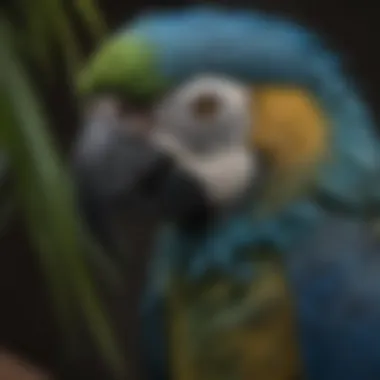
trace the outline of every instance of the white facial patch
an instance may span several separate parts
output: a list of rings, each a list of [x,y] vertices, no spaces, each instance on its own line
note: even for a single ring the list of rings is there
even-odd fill
[[[178,142],[173,136],[161,134],[155,134],[155,143],[164,152],[174,158],[178,167],[182,169],[196,179],[204,189],[209,199],[217,203],[224,203],[232,201],[244,193],[256,175],[257,171],[257,163],[253,155],[246,149],[242,146],[233,147],[215,152],[213,154],[200,156],[191,152]]]
[[[223,77],[202,75],[185,83],[164,99],[157,109],[156,118],[157,125],[152,136],[153,142],[163,152],[170,155],[174,160],[176,165],[198,181],[209,198],[214,202],[224,204],[234,200],[244,193],[249,187],[257,173],[257,162],[253,153],[247,146],[253,122],[251,108],[252,96],[250,90],[242,84],[233,80]],[[193,104],[204,96],[211,96],[216,102],[217,106],[210,114],[205,117],[200,116],[194,109]]]
[[[238,120],[242,122],[236,127],[249,127],[250,116],[249,109],[249,102],[250,98],[249,93],[244,86],[234,81],[221,77],[203,76],[193,80],[186,84],[175,92],[168,99],[170,107],[175,112],[181,108],[181,121],[190,124],[199,128],[210,128],[210,125],[214,125],[221,126]],[[194,114],[190,106],[194,100],[203,95],[214,95],[220,101],[221,107],[211,119],[209,118],[202,120]],[[163,108],[163,112],[168,112],[168,108]]]

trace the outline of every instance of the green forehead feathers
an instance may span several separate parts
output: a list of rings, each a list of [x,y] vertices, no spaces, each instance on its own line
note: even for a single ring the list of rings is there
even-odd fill
[[[105,43],[95,54],[79,76],[78,83],[78,89],[80,94],[84,96],[95,92],[107,90],[116,91],[127,94],[132,97],[141,98],[148,98],[153,97],[165,87],[165,81],[158,71],[158,66],[155,61],[154,48],[137,36],[125,34],[116,37]]]

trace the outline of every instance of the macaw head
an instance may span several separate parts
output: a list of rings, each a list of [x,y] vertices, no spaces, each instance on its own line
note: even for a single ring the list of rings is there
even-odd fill
[[[192,8],[187,10],[146,15],[118,32],[99,49],[85,68],[79,80],[79,87],[84,99],[83,127],[75,149],[75,162],[78,180],[87,197],[91,197],[95,203],[118,215],[133,215],[134,220],[156,219],[181,224],[191,222],[196,225],[225,212],[241,207],[250,212],[265,207],[278,210],[285,203],[311,193],[338,200],[347,205],[360,205],[369,189],[363,185],[376,166],[376,155],[371,116],[349,80],[342,73],[337,58],[327,51],[316,37],[298,25],[265,14],[209,8]]]

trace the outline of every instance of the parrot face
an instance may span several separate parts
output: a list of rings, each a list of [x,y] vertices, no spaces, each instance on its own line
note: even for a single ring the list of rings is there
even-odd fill
[[[151,104],[138,107],[114,96],[101,96],[91,100],[85,118],[86,124],[76,150],[76,162],[81,178],[91,185],[93,192],[99,191],[99,197],[117,202],[127,210],[148,217],[153,215],[165,220],[185,221],[194,217],[219,211],[232,206],[242,199],[258,185],[261,161],[258,153],[247,144],[254,121],[251,109],[251,94],[247,87],[235,80],[221,76],[201,75],[184,82]]]
[[[240,207],[250,211],[269,206],[275,213],[283,211],[277,205],[299,200],[312,191],[315,198],[341,201],[346,206],[363,207],[363,184],[378,165],[371,116],[341,71],[336,56],[328,51],[316,37],[300,26],[265,14],[200,7],[182,12],[145,15],[117,33],[104,43],[89,61],[79,79],[79,88],[87,104],[84,114],[84,125],[76,144],[74,156],[77,182],[89,208],[128,215],[133,219],[184,222],[191,220],[202,221]]]

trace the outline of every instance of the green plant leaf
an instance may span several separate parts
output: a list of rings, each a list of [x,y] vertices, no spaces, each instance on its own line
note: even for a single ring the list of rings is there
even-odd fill
[[[84,314],[90,330],[103,354],[118,375],[123,374],[125,370],[123,360],[110,324],[96,291],[86,260],[88,245],[80,219],[76,212],[72,186],[69,178],[46,127],[45,115],[22,64],[15,53],[11,38],[13,30],[4,18],[0,18],[0,70],[2,90],[1,97],[2,123],[1,138],[11,163],[11,167],[15,182],[17,196],[23,208],[31,239],[37,248],[50,285],[58,316],[68,332],[74,325],[73,317],[78,309]]]
[[[81,18],[85,23],[89,32],[91,32],[95,39],[98,40],[102,39],[106,33],[106,26],[102,16],[98,9],[93,0],[76,0],[75,8],[79,14]]]
[[[15,8],[22,18],[23,29],[17,28],[17,38],[22,50],[28,52],[46,70],[51,71],[51,47],[57,45],[64,58],[68,71],[71,76],[75,76],[81,60],[81,53],[78,42],[76,38],[74,24],[71,19],[72,14],[69,10],[77,12],[87,31],[91,33],[95,39],[97,41],[105,35],[106,27],[102,16],[93,0],[81,0],[68,2],[64,2],[60,0],[16,0]],[[11,12],[8,17],[12,16],[12,19],[17,19],[15,12]]]
[[[52,33],[53,37],[59,45],[64,54],[64,57],[69,74],[74,77],[79,67],[79,63],[81,59],[81,55],[76,40],[74,32],[66,10],[64,7],[64,3],[60,0],[40,0],[38,1],[44,5],[45,18],[49,23],[49,31]]]
[[[6,156],[5,152],[0,149],[0,239],[6,231],[6,230],[13,215],[15,207],[11,193],[10,174],[9,161]]]

